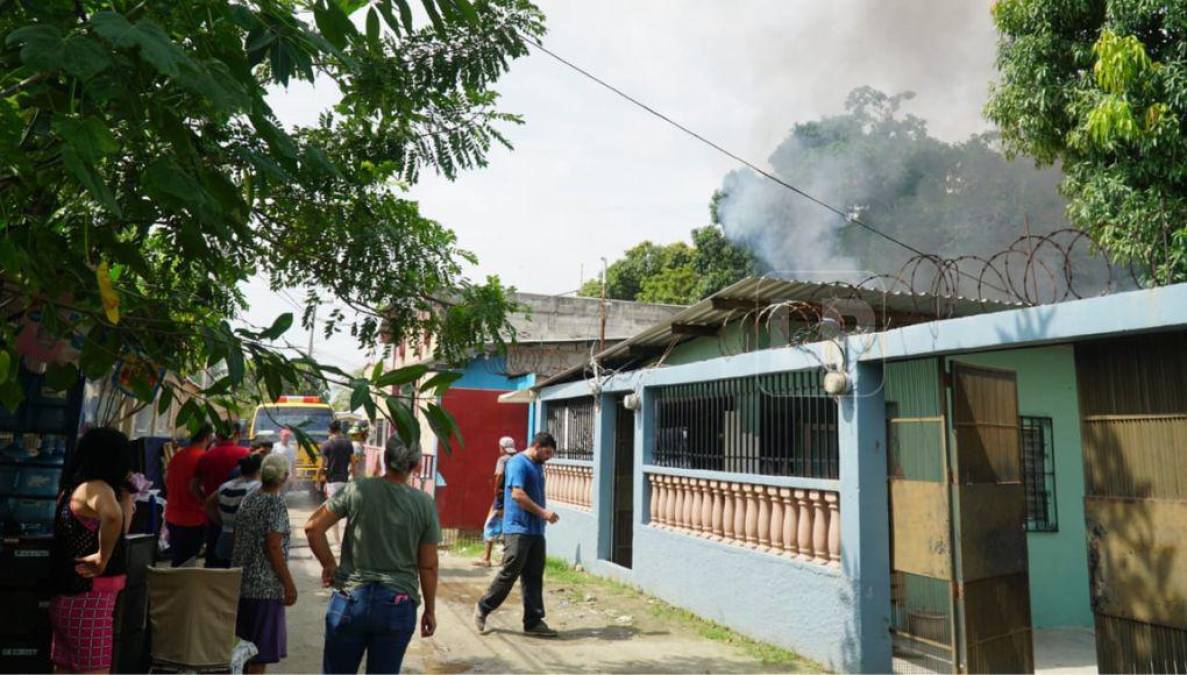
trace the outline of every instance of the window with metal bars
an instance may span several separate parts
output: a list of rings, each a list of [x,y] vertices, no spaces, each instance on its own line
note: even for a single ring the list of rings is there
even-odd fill
[[[546,410],[546,430],[554,436],[557,442],[556,457],[563,459],[593,461],[593,436],[595,416],[594,397],[577,398],[548,401],[545,406]]]
[[[661,387],[656,394],[655,446],[652,461],[657,466],[768,475],[793,476],[835,479],[839,474],[836,402],[821,388],[822,371],[815,370],[771,374],[759,376]]]
[[[1024,486],[1027,510],[1026,526],[1028,531],[1039,532],[1058,532],[1058,524],[1056,504],[1055,467],[1053,451],[1052,417],[1021,416],[1020,420]]]

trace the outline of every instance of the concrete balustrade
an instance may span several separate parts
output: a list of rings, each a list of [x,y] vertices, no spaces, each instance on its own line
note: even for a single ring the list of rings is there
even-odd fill
[[[592,465],[580,465],[558,464],[549,463],[545,465],[546,491],[546,498],[549,503],[555,503],[582,510],[591,510],[592,504],[593,470]]]
[[[840,528],[839,495],[836,491],[789,488],[742,482],[710,480],[648,472],[647,477],[650,492],[650,526],[818,564],[836,566],[840,564]]]

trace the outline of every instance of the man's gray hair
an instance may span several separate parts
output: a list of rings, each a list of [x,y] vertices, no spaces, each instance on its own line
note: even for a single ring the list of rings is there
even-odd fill
[[[289,461],[284,455],[276,453],[271,453],[264,457],[261,465],[260,476],[261,482],[267,485],[275,485],[283,482],[289,473],[290,469]]]
[[[385,453],[384,458],[387,469],[402,474],[409,474],[421,460],[422,453],[419,447],[409,447],[395,434],[391,434],[385,444]]]

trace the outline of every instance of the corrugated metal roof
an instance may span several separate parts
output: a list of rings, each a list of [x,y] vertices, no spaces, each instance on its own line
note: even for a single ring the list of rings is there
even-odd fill
[[[820,304],[843,299],[853,299],[863,301],[879,314],[905,319],[910,323],[999,311],[1023,306],[1015,303],[991,302],[957,296],[941,296],[919,293],[886,291],[840,283],[809,282],[768,277],[749,277],[734,284],[609,348],[594,356],[600,363],[609,364],[628,358],[632,348],[650,347],[666,348],[676,340],[691,338],[674,334],[672,325],[718,327],[778,303],[802,302]],[[534,389],[574,379],[584,371],[583,367],[576,367],[540,382]],[[755,302],[752,309],[745,305],[750,301]]]

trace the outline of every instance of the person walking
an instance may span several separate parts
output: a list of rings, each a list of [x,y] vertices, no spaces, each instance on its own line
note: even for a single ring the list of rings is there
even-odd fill
[[[333,420],[329,426],[329,437],[320,447],[322,458],[323,477],[325,481],[324,494],[327,500],[331,498],[345,487],[350,479],[352,471],[351,467],[354,460],[354,448],[351,442],[342,432],[342,426],[340,420]],[[335,544],[340,547],[342,542],[340,527],[336,524],[333,529]]]
[[[194,473],[195,489],[201,496],[203,505],[209,496],[216,493],[221,485],[232,478],[232,474],[239,461],[250,454],[250,450],[240,444],[241,430],[239,422],[232,422],[229,429],[218,433],[216,443],[198,460]],[[206,528],[206,552],[204,566],[208,568],[230,568],[230,561],[217,553],[217,547],[221,532],[220,522],[208,520]]]
[[[506,462],[503,533],[506,542],[502,566],[486,593],[476,605],[474,619],[480,634],[487,633],[487,617],[503,603],[513,587],[516,579],[520,580],[524,606],[523,633],[533,636],[551,638],[558,634],[544,622],[543,577],[546,562],[545,525],[557,523],[559,516],[546,508],[544,465],[555,454],[556,444],[554,437],[545,431],[534,436],[532,445]]]
[[[233,538],[235,517],[244,498],[262,487],[259,476],[264,455],[258,454],[251,454],[239,461],[236,475],[220,486],[218,490],[209,496],[205,504],[206,513],[210,523],[219,525],[221,530],[214,552],[218,559],[225,560],[229,568],[233,552]]]
[[[486,520],[483,533],[485,544],[484,554],[479,560],[474,562],[474,566],[490,567],[492,563],[492,556],[494,544],[503,537],[503,530],[505,475],[505,468],[508,461],[517,452],[514,439],[508,436],[504,436],[498,441],[499,455],[496,462],[493,479],[494,491],[493,501]]]
[[[285,607],[292,606],[297,601],[297,591],[287,563],[291,529],[283,488],[289,477],[290,468],[286,458],[272,453],[262,460],[260,472],[261,487],[243,499],[235,516],[232,561],[233,566],[242,568],[242,579],[235,635],[254,644],[259,651],[247,664],[246,673],[264,673],[267,665],[278,663],[287,656],[287,636]]]
[[[49,606],[51,629],[51,659],[55,672],[106,673],[111,668],[114,645],[114,610],[118,594],[126,583],[121,543],[130,526],[135,503],[129,480],[132,463],[132,449],[125,434],[109,428],[97,428],[89,431],[79,440],[69,467],[65,470],[63,485],[55,512],[50,571],[54,594]]]
[[[322,566],[322,585],[334,588],[326,610],[323,673],[357,673],[365,652],[367,673],[398,673],[415,628],[418,603],[423,609],[420,624],[420,636],[428,638],[436,631],[435,605],[438,576],[438,550],[440,527],[434,503],[429,495],[408,485],[408,478],[422,460],[418,447],[408,447],[394,434],[386,440],[384,454],[386,473],[381,477],[362,478],[349,483],[315,511],[304,526],[310,548]],[[340,565],[329,546],[327,531],[343,518],[347,519]]]
[[[198,556],[204,543],[207,520],[204,508],[204,495],[200,492],[195,476],[197,465],[209,445],[212,429],[208,426],[203,426],[191,436],[189,444],[174,455],[168,465],[165,479],[166,495],[165,521],[169,540],[171,565],[177,567]]]

